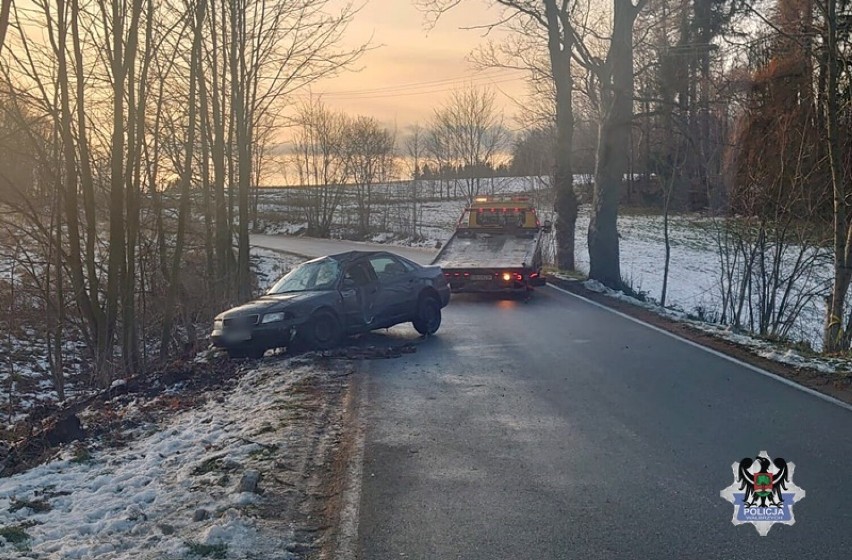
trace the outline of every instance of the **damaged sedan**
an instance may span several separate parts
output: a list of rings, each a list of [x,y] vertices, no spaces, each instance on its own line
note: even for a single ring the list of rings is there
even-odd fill
[[[211,339],[214,346],[225,349],[231,358],[261,357],[268,348],[295,347],[326,349],[336,346],[345,336],[408,322],[422,335],[434,335],[441,323],[441,311],[449,302],[451,292],[440,267],[422,266],[400,256],[386,252],[352,251],[311,260],[302,264],[283,277],[262,297],[222,313],[215,318]]]

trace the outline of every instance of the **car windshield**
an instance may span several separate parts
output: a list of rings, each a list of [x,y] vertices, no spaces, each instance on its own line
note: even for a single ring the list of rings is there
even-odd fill
[[[310,291],[324,291],[333,289],[336,285],[340,270],[336,260],[326,258],[305,263],[299,266],[280,279],[266,294],[270,295],[295,292]]]

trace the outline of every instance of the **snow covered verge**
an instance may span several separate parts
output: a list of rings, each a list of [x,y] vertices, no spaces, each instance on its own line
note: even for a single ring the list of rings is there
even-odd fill
[[[0,480],[0,558],[90,558],[189,559],[193,558],[274,559],[302,558],[323,543],[327,526],[321,515],[329,469],[340,446],[350,366],[309,357],[275,358],[234,370],[234,375],[218,377],[219,365],[201,354],[193,368],[195,376],[213,376],[206,391],[192,387],[199,379],[182,380],[152,398],[141,392],[127,391],[78,414],[86,430],[100,436],[63,447],[52,461]]]
[[[614,290],[594,280],[587,280],[581,283],[585,289],[645,309],[663,317],[685,324],[708,335],[728,341],[746,349],[754,355],[797,369],[808,369],[827,374],[844,374],[852,372],[852,361],[842,358],[835,358],[803,353],[783,344],[758,338],[747,333],[737,331],[728,325],[723,325],[700,320],[680,310],[660,306],[652,301],[644,301],[620,291]],[[558,274],[552,274],[557,278],[568,281],[577,281],[576,279]]]

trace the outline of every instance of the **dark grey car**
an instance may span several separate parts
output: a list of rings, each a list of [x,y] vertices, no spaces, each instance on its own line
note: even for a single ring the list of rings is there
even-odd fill
[[[214,345],[225,349],[231,357],[260,357],[269,348],[299,345],[310,348],[325,349],[335,346],[345,336],[411,321],[418,332],[424,335],[434,334],[441,324],[441,309],[449,303],[450,291],[441,269],[435,266],[422,266],[400,256],[386,252],[353,251],[311,260],[294,269],[278,281],[264,296],[223,313],[215,318],[211,339]]]

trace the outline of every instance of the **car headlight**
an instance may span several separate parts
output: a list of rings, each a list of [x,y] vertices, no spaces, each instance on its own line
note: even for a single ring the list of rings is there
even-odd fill
[[[216,330],[223,330],[224,326],[224,322],[220,319],[215,319],[213,325],[213,329]]]
[[[286,312],[277,312],[273,313],[265,314],[262,319],[261,323],[264,324],[275,322],[283,321],[290,318],[290,314]]]

